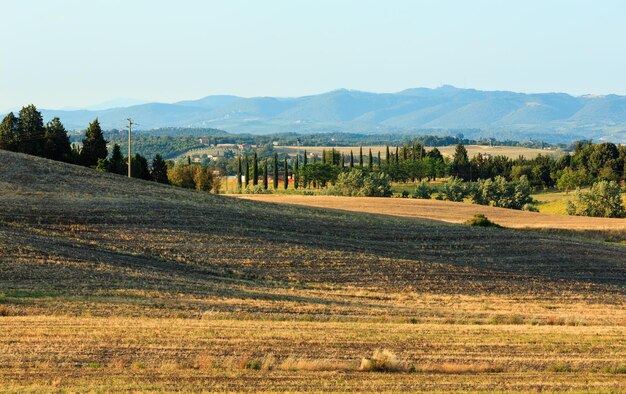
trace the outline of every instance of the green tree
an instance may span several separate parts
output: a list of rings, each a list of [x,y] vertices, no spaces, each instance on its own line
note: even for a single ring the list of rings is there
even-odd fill
[[[573,199],[567,203],[567,210],[568,215],[599,217],[622,218],[626,217],[626,210],[624,209],[623,202],[621,195],[621,189],[618,183],[613,181],[602,181],[594,183],[588,192],[583,192],[578,188]]]
[[[264,190],[267,190],[268,188],[268,165],[267,158],[264,162],[263,181],[263,186]]]
[[[156,154],[152,161],[151,172],[151,176],[153,180],[159,183],[168,184],[169,182],[167,175],[167,164],[164,160],[160,154]],[[112,159],[115,154],[115,147],[117,146],[119,152],[119,146],[116,144],[114,147]]]
[[[19,119],[17,133],[15,141],[17,151],[28,154],[40,156],[44,156],[45,146],[45,131],[41,114],[34,105],[31,104],[21,109],[19,113]],[[93,165],[97,164],[97,160],[95,160]]]
[[[14,112],[9,112],[4,118],[0,126],[0,149],[13,151],[17,150],[17,138],[19,131],[19,119],[12,113]]]
[[[123,156],[121,152],[121,148],[118,144],[114,144],[111,157],[107,160],[107,171],[116,174],[123,175],[127,173],[127,162]]]
[[[350,155],[349,168],[353,168],[354,166],[354,157],[352,149],[350,152]]]
[[[447,182],[443,184],[438,198],[440,199],[457,202],[461,202],[469,195],[469,191],[464,182],[459,178],[454,177],[450,177]]]
[[[278,170],[278,154],[276,153],[274,154],[273,169],[273,186],[275,190],[278,189],[278,179],[279,175]]]
[[[362,169],[364,166],[362,146],[360,146],[359,151],[359,165]]]
[[[289,174],[288,169],[287,156],[285,156],[284,161],[284,176],[283,180],[284,188],[287,191],[289,182],[288,175]]]
[[[298,189],[299,185],[299,155],[296,155],[293,172],[294,184],[294,189]]]
[[[253,184],[254,186],[258,185],[258,179],[259,175],[258,168],[258,160],[257,153],[255,150],[253,160]]]
[[[132,158],[131,163],[131,177],[136,178],[147,180],[151,180],[151,177],[148,165],[147,159],[138,153]]]
[[[246,155],[244,159],[245,161],[245,171],[244,176],[245,188],[248,188],[249,186],[249,176],[250,174],[249,161],[247,156]]]
[[[44,151],[45,157],[54,160],[69,162],[71,157],[71,147],[68,135],[63,125],[58,117],[56,117],[45,125],[45,147]]]
[[[334,186],[329,191],[330,194],[345,196],[387,197],[391,195],[390,179],[385,174],[381,173],[373,173],[367,172],[359,168],[349,171],[339,173]]]
[[[470,166],[467,151],[463,144],[459,142],[456,147],[450,169],[451,175],[452,175],[463,180],[469,180],[470,176],[469,172]]]
[[[242,183],[242,169],[241,156],[238,156],[237,177],[237,185],[240,192],[243,188]]]
[[[370,147],[368,157],[368,167],[371,172],[373,169],[373,157],[372,152]]]
[[[104,138],[98,119],[97,118],[92,122],[90,123],[86,131],[85,137],[83,140],[83,145],[80,158],[81,164],[85,166],[95,166],[98,162],[99,159],[106,159],[108,153],[106,145],[107,143]],[[132,163],[131,168],[132,170]]]

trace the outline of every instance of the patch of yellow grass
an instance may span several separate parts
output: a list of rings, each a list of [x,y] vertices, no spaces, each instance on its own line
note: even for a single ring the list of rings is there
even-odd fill
[[[278,369],[289,371],[345,371],[353,369],[353,367],[349,362],[324,359],[313,359],[303,358],[289,357],[279,364]]]
[[[488,373],[503,372],[505,368],[493,364],[487,363],[466,364],[446,362],[447,363],[433,364],[428,364],[415,367],[415,370],[419,372],[432,373],[458,374],[471,373]]]
[[[364,371],[393,372],[396,371],[401,371],[402,367],[400,362],[395,354],[387,349],[381,350],[376,350],[371,357],[367,358],[363,358],[360,365],[359,370]]]

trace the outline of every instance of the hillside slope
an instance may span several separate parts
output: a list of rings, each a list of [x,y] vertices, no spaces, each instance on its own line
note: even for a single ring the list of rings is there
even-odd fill
[[[89,294],[99,290],[141,289],[215,295],[238,286],[237,299],[248,286],[266,286],[270,283],[340,286],[358,286],[381,289],[413,287],[446,293],[561,291],[557,287],[597,286],[605,290],[623,292],[626,284],[626,248],[508,230],[480,229],[438,222],[386,218],[362,214],[252,202],[190,191],[93,171],[79,167],[2,151],[0,155],[0,240],[2,269],[0,277],[0,288],[15,290],[46,290],[54,293]]]
[[[268,391],[352,392],[561,390],[622,392],[625,387],[620,368],[626,356],[626,248],[530,232],[502,229],[481,229],[423,219],[404,218],[248,201],[169,187],[15,153],[0,152],[0,391],[17,392],[147,392]],[[390,349],[400,359],[400,373],[358,372],[360,360],[379,348]]]

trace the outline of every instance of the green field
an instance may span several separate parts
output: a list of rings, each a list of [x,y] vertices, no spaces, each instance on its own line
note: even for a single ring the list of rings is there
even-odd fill
[[[249,201],[170,187],[0,150],[0,392],[163,391],[359,391],[382,392],[415,391],[520,391],[557,390],[618,392],[626,389],[626,247],[539,231],[480,228],[423,219],[394,217],[336,210]],[[397,355],[393,373],[359,369],[361,361],[380,348]]]

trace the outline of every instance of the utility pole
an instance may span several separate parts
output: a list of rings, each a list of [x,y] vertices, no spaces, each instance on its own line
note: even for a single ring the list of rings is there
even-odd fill
[[[137,123],[133,123],[131,118],[128,118],[128,169],[128,175],[129,179],[131,176],[131,160],[132,162],[131,153],[131,139],[132,125]]]

